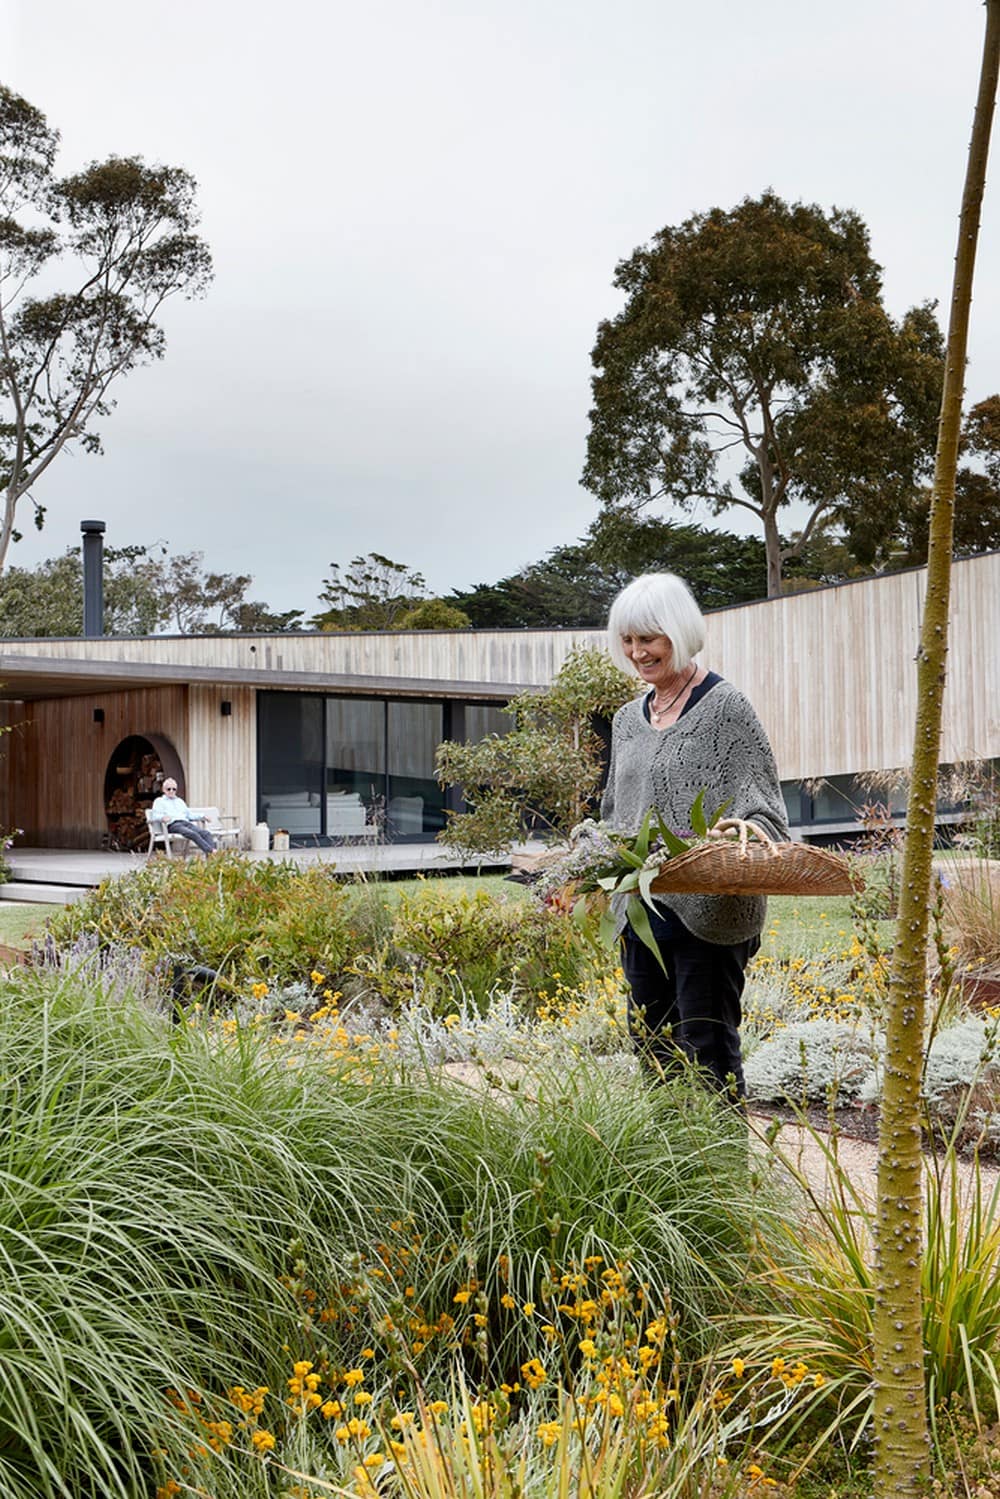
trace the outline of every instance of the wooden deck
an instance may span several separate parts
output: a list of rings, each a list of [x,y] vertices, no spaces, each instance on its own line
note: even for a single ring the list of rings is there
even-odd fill
[[[145,866],[145,854],[89,850],[15,847],[6,856],[12,872],[10,881],[0,886],[0,900],[68,904],[105,880]],[[510,869],[510,856],[483,859],[477,864],[461,858],[435,842],[409,844],[293,849],[287,852],[244,852],[243,857],[252,861],[289,862],[303,867],[317,863],[328,864],[346,874],[359,873],[394,878],[420,874],[436,875],[485,872],[503,873]],[[537,851],[542,845],[525,843],[519,851]],[[152,856],[159,863],[165,857],[158,852]]]

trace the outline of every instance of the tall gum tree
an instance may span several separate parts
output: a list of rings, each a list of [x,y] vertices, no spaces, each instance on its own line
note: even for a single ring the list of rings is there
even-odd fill
[[[212,275],[209,251],[196,234],[195,182],[183,169],[148,165],[138,158],[113,157],[60,180],[54,172],[59,137],[39,109],[0,85],[0,485],[4,494],[0,526],[0,573],[5,566],[21,502],[30,501],[39,529],[46,513],[32,491],[61,450],[74,443],[87,452],[101,451],[94,424],[112,409],[111,386],[132,369],[162,357],[166,340],[157,319],[166,298],[201,294]],[[69,289],[52,289],[71,273]]]
[[[942,338],[932,307],[915,307],[897,324],[882,307],[881,270],[871,256],[867,228],[855,212],[786,202],[770,191],[727,211],[717,208],[665,229],[616,268],[615,284],[627,297],[620,315],[600,325],[594,351],[593,407],[583,482],[606,510],[638,510],[658,499],[688,510],[702,503],[716,516],[735,506],[751,511],[763,526],[769,597],[781,594],[783,562],[800,554],[818,527],[834,521],[866,549],[877,543],[921,481],[929,480],[941,386]],[[793,501],[805,506],[806,520],[792,541],[783,543],[779,528],[784,511]]]
[[[979,85],[960,216],[932,497],[926,591],[917,668],[917,708],[897,935],[891,967],[883,1097],[880,1122],[876,1232],[876,1288],[874,1314],[874,1499],[892,1499],[928,1492],[928,1441],[921,1306],[922,1180],[920,1091],[926,1004],[926,958],[939,752],[946,664],[957,465],[961,433],[961,412],[973,275],[1000,58],[1000,0],[986,0],[987,20]]]

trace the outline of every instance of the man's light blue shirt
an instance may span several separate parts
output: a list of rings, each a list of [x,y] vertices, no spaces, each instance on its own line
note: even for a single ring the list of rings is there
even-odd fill
[[[168,824],[173,821],[190,821],[190,813],[186,803],[181,797],[161,795],[155,799],[150,813],[154,819],[161,820]]]

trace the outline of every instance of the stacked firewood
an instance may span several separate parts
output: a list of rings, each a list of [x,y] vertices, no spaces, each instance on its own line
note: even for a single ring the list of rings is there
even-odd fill
[[[148,826],[145,814],[161,788],[164,774],[158,755],[147,753],[141,756],[138,764],[121,765],[115,768],[124,781],[113,790],[108,799],[106,809],[109,821],[109,839],[113,846],[124,850],[145,848],[148,843]]]

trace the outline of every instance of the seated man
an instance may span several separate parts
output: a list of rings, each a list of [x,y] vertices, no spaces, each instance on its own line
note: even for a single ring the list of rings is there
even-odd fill
[[[207,854],[215,850],[215,841],[205,829],[199,827],[190,820],[189,809],[185,802],[177,793],[177,782],[168,777],[163,783],[162,794],[155,799],[151,812],[152,817],[163,821],[169,833],[185,837],[196,844],[203,853]]]

